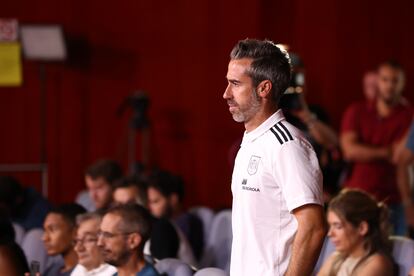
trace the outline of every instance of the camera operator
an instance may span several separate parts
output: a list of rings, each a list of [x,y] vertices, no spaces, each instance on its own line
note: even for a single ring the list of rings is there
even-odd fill
[[[325,200],[328,201],[338,190],[338,180],[342,170],[343,164],[339,148],[338,138],[337,134],[328,124],[329,120],[327,115],[321,107],[317,106],[309,106],[305,99],[306,86],[305,83],[305,72],[303,63],[297,55],[290,53],[292,65],[292,76],[290,85],[281,99],[280,104],[287,121],[303,131],[314,148],[317,154],[324,178],[324,192]]]

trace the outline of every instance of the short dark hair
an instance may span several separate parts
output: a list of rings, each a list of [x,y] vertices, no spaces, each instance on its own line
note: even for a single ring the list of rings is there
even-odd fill
[[[379,64],[378,69],[384,66],[387,66],[397,70],[401,70],[399,71],[404,72],[404,70],[400,62],[399,62],[395,59],[389,59]]]
[[[12,223],[9,218],[8,218],[4,215],[0,213],[0,242],[2,241],[6,241],[15,240],[15,236],[16,236],[14,228]]]
[[[136,175],[132,175],[130,176],[124,177],[116,181],[113,188],[114,192],[117,188],[125,188],[136,187],[138,191],[139,195],[138,194],[140,201],[144,204],[142,205],[146,205],[147,201],[147,188],[148,184],[147,182],[143,180],[143,178]]]
[[[82,223],[86,221],[93,220],[99,221],[100,222],[102,220],[103,214],[101,211],[94,211],[96,212],[92,212],[82,213],[76,216],[76,223],[78,227],[81,223]]]
[[[110,208],[105,214],[113,214],[118,215],[121,219],[121,223],[120,227],[123,231],[127,233],[134,232],[138,232],[140,235],[142,240],[138,250],[142,250],[144,246],[146,241],[150,238],[152,229],[152,217],[147,209],[137,204],[124,204],[126,205],[121,205]]]
[[[18,180],[11,176],[0,176],[0,203],[6,204],[5,205],[9,208],[13,208],[18,206],[16,206],[17,202],[17,199],[21,196],[23,196],[23,193],[24,189]]]
[[[259,83],[265,80],[269,80],[272,84],[271,94],[274,101],[278,103],[282,95],[289,86],[291,75],[291,69],[290,60],[288,54],[271,41],[267,40],[247,39],[243,40],[240,40],[234,47],[231,52],[230,57],[232,60],[236,59],[249,58],[253,60],[247,74],[252,78],[254,86],[257,87]]]
[[[112,186],[114,182],[122,177],[123,173],[122,169],[118,162],[108,159],[101,159],[96,162],[86,169],[85,175],[89,176],[93,179],[102,178]]]
[[[184,182],[182,178],[169,172],[165,171],[158,171],[153,173],[149,180],[148,184],[148,188],[150,187],[155,189],[160,192],[163,196],[168,197],[173,194],[177,194],[180,201],[182,201],[184,197],[185,193]]]
[[[67,204],[62,204],[51,209],[49,213],[47,214],[52,214],[50,213],[61,215],[63,218],[70,226],[72,228],[76,226],[76,218],[77,216],[86,212],[86,209],[80,205],[75,203],[65,203]]]

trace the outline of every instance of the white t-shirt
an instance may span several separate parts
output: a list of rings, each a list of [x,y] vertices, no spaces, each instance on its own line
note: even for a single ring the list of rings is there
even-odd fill
[[[232,179],[233,206],[232,213],[232,220],[233,236],[230,272],[232,276],[266,276],[283,275],[286,271],[290,260],[292,244],[297,230],[297,222],[292,212],[296,208],[308,204],[314,204],[323,205],[322,190],[322,176],[316,155],[312,147],[300,131],[286,121],[280,109],[253,131],[244,134],[241,146],[236,158]]]
[[[90,270],[88,270],[83,266],[79,264],[77,265],[71,274],[71,276],[110,276],[114,275],[117,271],[117,269],[113,266],[105,263],[103,264],[102,264],[97,268]]]

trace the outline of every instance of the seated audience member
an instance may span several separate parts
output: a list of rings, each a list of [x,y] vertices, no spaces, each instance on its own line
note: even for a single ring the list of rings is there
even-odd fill
[[[74,249],[74,243],[76,235],[76,216],[85,212],[85,210],[82,206],[73,203],[69,204],[64,204],[52,209],[46,217],[44,224],[44,233],[42,238],[48,255],[52,256],[61,255],[63,259],[64,265],[56,263],[47,268],[43,276],[69,276],[72,272],[78,261],[76,253]]]
[[[24,253],[20,246],[12,240],[0,240],[0,275],[9,276],[21,276],[26,274],[29,270],[28,264]]]
[[[116,183],[114,189],[113,194],[113,198],[114,204],[124,204],[135,203],[145,207],[147,206],[146,183],[140,180],[136,177],[127,177],[120,180]]]
[[[29,271],[27,260],[23,251],[20,247],[15,241],[15,234],[13,226],[10,220],[4,215],[0,215],[0,275],[20,276]]]
[[[152,222],[152,232],[148,244],[145,248],[144,252],[156,259],[160,260],[166,258],[177,258],[179,246],[179,241],[177,233],[174,227],[168,219],[152,217],[151,224]],[[118,205],[135,203],[146,207],[147,198],[146,200],[146,184],[134,178],[124,178],[115,185],[113,196],[114,204]]]
[[[116,272],[116,268],[108,264],[104,263],[103,257],[97,244],[97,237],[102,217],[100,213],[97,212],[91,213],[82,214],[77,216],[77,232],[74,249],[76,251],[78,258],[78,264],[72,272],[71,276],[90,276],[94,275],[107,276],[111,276]]]
[[[117,267],[118,273],[114,275],[125,276],[129,275],[146,276],[154,276],[159,275],[153,266],[145,261],[143,251],[145,242],[149,239],[151,232],[151,216],[145,208],[136,204],[129,205],[120,205],[109,209],[103,218],[100,227],[100,231],[98,235],[98,245],[102,252],[105,262]]]
[[[113,186],[116,181],[122,177],[122,169],[119,164],[115,161],[111,160],[99,160],[88,168],[85,173],[85,180],[88,191],[91,198],[97,210],[109,208],[112,202],[112,198]]]
[[[0,176],[0,208],[6,215],[10,217],[12,221],[22,226],[26,232],[34,228],[42,228],[45,217],[50,209],[50,205],[47,200],[40,195],[36,190],[31,187],[23,187],[15,178],[8,176]]]
[[[203,228],[201,220],[193,214],[183,211],[182,203],[184,195],[184,185],[182,179],[179,177],[166,172],[159,172],[150,179],[148,187],[148,197],[149,209],[154,216],[158,218],[166,218],[171,220],[178,228],[178,234],[184,236],[186,240],[183,241],[183,243],[189,242],[193,253],[199,259],[201,255],[203,246]]]
[[[350,189],[350,190],[345,189],[329,203],[327,217],[329,225],[329,230],[328,235],[335,246],[336,251],[331,255],[323,265],[318,275],[362,275],[389,276],[393,275],[393,264],[391,254],[391,245],[388,237],[390,226],[388,220],[388,210],[386,206],[381,203],[377,203],[375,199],[363,191]]]

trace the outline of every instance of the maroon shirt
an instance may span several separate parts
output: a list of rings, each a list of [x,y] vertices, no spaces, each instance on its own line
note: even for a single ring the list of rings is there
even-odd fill
[[[397,142],[403,136],[410,125],[412,118],[413,111],[412,107],[407,104],[400,104],[394,108],[392,112],[388,117],[382,118],[378,115],[374,102],[359,102],[351,105],[346,111],[343,117],[341,129],[341,133],[352,131],[357,133],[359,141],[364,144],[381,147],[388,147]],[[396,169],[394,165],[385,160],[377,160],[368,162],[354,162],[344,186],[351,188],[359,188],[372,194],[380,201],[384,200],[389,204],[401,202],[399,191],[396,178]]]

